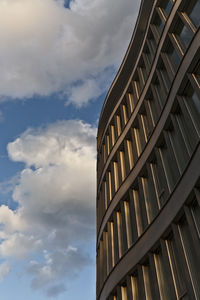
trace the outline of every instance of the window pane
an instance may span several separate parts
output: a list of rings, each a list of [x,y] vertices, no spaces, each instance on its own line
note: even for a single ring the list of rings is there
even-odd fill
[[[179,19],[175,27],[175,34],[179,36],[181,40],[181,41],[186,48],[187,48],[193,36],[192,31],[183,23],[181,19]]]
[[[189,16],[197,28],[198,26],[199,28],[200,22],[200,1],[198,0],[196,0],[194,4],[193,4],[188,13]]]
[[[173,5],[172,6],[172,2],[169,0],[162,0],[161,3],[162,7],[164,10],[165,11],[165,15],[168,16],[171,10]]]
[[[194,201],[191,206],[191,210],[194,221],[199,237],[200,237],[200,208],[197,202],[198,201]]]

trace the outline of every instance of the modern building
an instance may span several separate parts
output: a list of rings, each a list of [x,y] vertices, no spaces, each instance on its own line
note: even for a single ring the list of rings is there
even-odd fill
[[[116,77],[109,90],[100,117],[97,141],[98,154],[97,171],[97,300],[149,300],[200,299],[200,106],[200,0],[143,0],[131,41],[124,59]]]

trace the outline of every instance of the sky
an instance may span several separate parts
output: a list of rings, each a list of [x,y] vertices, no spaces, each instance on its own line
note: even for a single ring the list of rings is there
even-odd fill
[[[139,7],[139,0],[24,0],[0,0],[0,178],[0,294],[2,300],[20,299],[38,300],[57,299],[62,300],[95,299],[95,257],[96,229],[95,225],[96,183],[96,138],[99,115],[108,89],[115,76],[123,58],[132,34]]]

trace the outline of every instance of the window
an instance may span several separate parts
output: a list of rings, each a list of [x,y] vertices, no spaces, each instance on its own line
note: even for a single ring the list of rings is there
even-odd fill
[[[147,40],[147,44],[151,54],[151,60],[153,60],[154,56],[156,51],[157,45],[156,41],[152,33],[151,28],[148,34]]]
[[[164,11],[166,17],[169,15],[173,5],[172,1],[168,0],[161,0],[159,4]]]
[[[195,225],[199,238],[200,238],[200,208],[196,200],[195,199],[191,205],[191,211],[192,215]]]
[[[121,300],[128,300],[127,295],[127,288],[124,284],[124,286],[121,286]]]
[[[141,202],[140,202],[138,190],[134,189],[132,190],[133,196],[134,207],[135,209],[136,221],[138,237],[142,234],[143,230],[142,220],[141,207]]]
[[[132,113],[134,109],[135,105],[134,106],[133,94],[129,92],[126,94],[127,102],[127,103],[129,114],[129,118]]]
[[[111,221],[107,223],[108,231],[108,248],[110,253],[109,258],[110,256],[109,266],[109,270],[110,270],[114,267],[115,261],[114,244],[114,225],[112,221]]]
[[[131,225],[130,212],[130,208],[129,203],[128,201],[124,201],[123,204],[124,218],[126,230],[127,244],[128,249],[132,244],[132,234]]]
[[[169,280],[171,276],[168,275],[166,265],[165,259],[166,259],[161,251],[161,249],[158,249],[154,254],[154,260],[156,271],[157,278],[160,296],[162,300],[175,299],[175,295],[174,286],[170,284]]]
[[[158,207],[161,208],[167,200],[169,195],[169,191],[168,188],[164,171],[162,164],[162,162],[159,163],[158,164],[156,159],[154,159],[149,165],[151,172],[155,188],[156,195],[158,204]]]
[[[148,223],[152,223],[151,222],[156,215],[158,211],[158,204],[156,200],[156,197],[154,185],[151,177],[147,175],[145,176],[140,177],[142,185],[145,202],[145,204],[147,215]],[[147,171],[145,169],[143,172],[147,173]]]
[[[177,165],[174,155],[174,154],[168,142],[168,145],[163,141],[162,145],[159,147],[158,148],[159,155],[162,162],[162,164],[165,174],[170,192],[172,191],[179,178],[180,174]]]
[[[119,181],[118,168],[118,164],[115,160],[113,163],[113,168],[114,178],[114,182],[115,192],[118,190],[119,186]]]
[[[196,299],[200,299],[200,289],[199,282],[200,280],[198,264],[199,266],[199,256],[196,254],[191,232],[185,218],[180,221],[180,222],[178,226],[179,233],[186,261],[193,287],[196,298]]]
[[[151,300],[153,300],[151,290],[150,276],[149,271],[149,265],[145,264],[147,265],[143,265],[142,268],[143,275],[144,285],[146,299]]]
[[[185,23],[179,18],[176,24],[175,23],[174,33],[179,42],[179,43],[182,47],[183,52],[187,47],[188,47],[193,36],[193,33],[190,28],[187,24],[185,21]]]
[[[156,98],[161,108],[164,106],[166,99],[166,93],[163,87],[162,82],[158,79],[161,79],[157,77],[159,76],[156,76],[152,85],[151,86],[154,97]]]
[[[166,50],[168,57],[169,63],[170,63],[173,70],[176,71],[177,71],[179,65],[181,60],[180,55],[174,47],[171,41],[168,42],[167,52]]]
[[[116,212],[117,222],[117,231],[118,243],[119,255],[119,259],[122,256],[123,252],[123,247],[122,232],[122,223],[121,212],[119,211]]]
[[[115,143],[115,130],[114,125],[110,125],[110,129],[111,143],[112,148],[113,147]]]
[[[134,163],[133,154],[133,150],[132,141],[128,139],[124,142],[126,143],[127,153],[129,166],[129,170],[131,170],[133,167]]]
[[[154,127],[157,122],[159,118],[161,112],[161,108],[159,103],[157,97],[153,95],[153,93],[151,92],[148,98],[147,103],[149,110],[149,112],[151,116],[151,117],[154,125]],[[151,88],[152,90],[152,87]]]
[[[115,116],[115,123],[116,137],[119,137],[121,134],[122,128],[121,121],[121,117],[119,111]]]
[[[166,241],[165,239],[165,243],[167,251],[169,262],[173,280],[177,299],[182,299],[182,296],[186,294],[186,291],[184,273],[182,265],[180,262],[179,258],[179,254],[175,241],[174,236],[170,236]]]
[[[166,92],[168,92],[171,86],[171,79],[162,61],[160,60],[158,67],[157,72],[158,77],[160,77],[160,79],[162,82],[164,88]]]
[[[182,173],[185,169],[190,157],[182,135],[177,123],[176,119],[172,117],[173,118],[171,118],[174,122],[169,125],[169,128],[167,132],[171,143],[172,148],[174,152],[175,157],[179,168],[180,173]]]
[[[138,285],[138,278],[135,276],[131,276],[131,286],[132,296],[133,300],[139,300]]]
[[[194,1],[190,1],[190,3],[187,8],[186,11],[188,15],[196,27],[198,28],[200,24],[200,17],[199,19],[200,13],[200,1],[198,0],[192,0]]]
[[[153,24],[151,26],[152,31],[154,35],[154,38],[158,41],[161,34],[164,28],[165,22],[165,17],[160,9],[158,7],[158,13],[157,11],[153,19]]]

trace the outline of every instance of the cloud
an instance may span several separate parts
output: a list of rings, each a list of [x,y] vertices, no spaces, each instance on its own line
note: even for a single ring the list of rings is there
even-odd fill
[[[0,123],[4,122],[4,116],[2,111],[0,111]]]
[[[56,92],[66,92],[70,90],[72,85],[76,84],[79,81],[83,83],[77,88],[77,95],[74,95],[74,88],[72,88],[71,94],[69,101],[78,106],[84,105],[89,101],[98,97],[99,94],[105,92],[106,86],[102,86],[101,78],[109,67],[117,68],[123,56],[132,32],[136,16],[139,0],[126,0],[122,1],[118,0],[76,0],[70,2],[70,8],[64,7],[64,1],[48,0],[0,0],[0,41],[1,45],[0,52],[0,63],[1,67],[0,78],[0,95],[2,101],[6,99],[25,98],[31,97],[35,94],[46,96]],[[107,76],[107,80],[110,82],[112,78]]]
[[[10,272],[10,266],[6,263],[2,263],[0,266],[0,281],[2,281]]]
[[[8,145],[8,155],[14,161],[23,162],[25,165],[13,190],[13,200],[19,205],[14,211],[5,205],[0,206],[0,237],[1,241],[0,248],[0,258],[30,258],[31,262],[27,269],[32,278],[32,288],[37,289],[46,289],[46,293],[50,296],[65,290],[62,282],[63,278],[69,279],[75,276],[86,266],[92,263],[87,253],[88,244],[95,238],[95,192],[96,128],[79,120],[69,120],[54,123],[40,129],[29,129]]]
[[[66,289],[64,285],[62,284],[57,285],[53,286],[47,290],[47,296],[49,297],[53,297],[53,298],[66,291]]]

